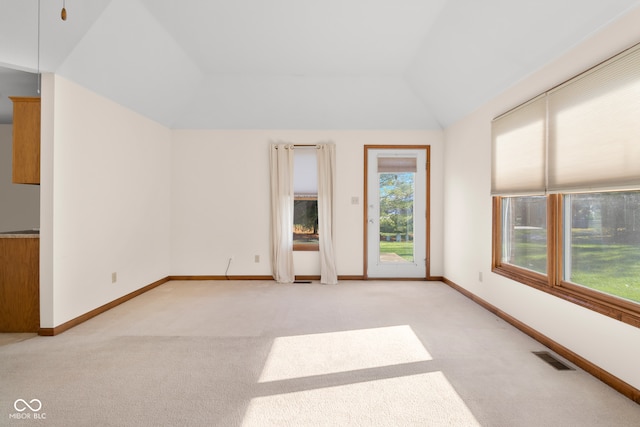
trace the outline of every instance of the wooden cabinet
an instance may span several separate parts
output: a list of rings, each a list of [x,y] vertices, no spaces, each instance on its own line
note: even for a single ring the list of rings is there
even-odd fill
[[[13,169],[12,180],[14,183],[29,184],[40,184],[40,125],[41,107],[40,98],[34,97],[9,97],[13,102]]]
[[[6,237],[0,236],[0,332],[38,332],[40,324],[39,301],[39,237]]]

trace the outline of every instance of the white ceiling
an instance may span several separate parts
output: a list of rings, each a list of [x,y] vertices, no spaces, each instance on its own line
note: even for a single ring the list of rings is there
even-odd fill
[[[23,71],[55,72],[171,128],[212,129],[435,129],[449,126],[525,76],[544,65],[624,13],[640,5],[640,0],[287,0],[66,0],[67,22],[60,20],[61,0],[40,0],[40,25],[38,27],[38,0],[2,0],[0,7],[0,66],[0,123],[10,121],[9,95],[34,95],[37,79]]]

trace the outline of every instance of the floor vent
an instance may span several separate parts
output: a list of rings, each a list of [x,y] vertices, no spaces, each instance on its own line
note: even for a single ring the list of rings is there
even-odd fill
[[[574,370],[573,368],[565,364],[553,356],[553,355],[546,351],[535,351],[531,352],[541,359],[558,370]]]

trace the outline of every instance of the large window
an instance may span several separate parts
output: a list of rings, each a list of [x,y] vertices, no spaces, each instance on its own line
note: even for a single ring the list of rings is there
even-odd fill
[[[547,272],[547,234],[546,197],[513,197],[504,199],[502,203],[502,215],[503,221],[501,262],[509,264],[543,274]]]
[[[563,235],[564,246],[563,251],[562,280],[635,302],[640,302],[640,191],[632,192],[617,192],[578,194],[564,196],[563,211],[564,226]]]
[[[624,52],[495,119],[492,124],[493,153],[492,176],[492,194],[494,198],[493,271],[636,326],[640,326],[640,139],[640,45]]]

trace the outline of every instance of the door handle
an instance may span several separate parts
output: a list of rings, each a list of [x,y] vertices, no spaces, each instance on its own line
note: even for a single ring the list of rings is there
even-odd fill
[[[368,222],[372,224],[374,223],[374,220],[373,219],[369,219],[369,221]]]

